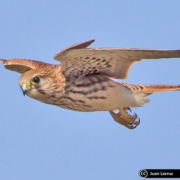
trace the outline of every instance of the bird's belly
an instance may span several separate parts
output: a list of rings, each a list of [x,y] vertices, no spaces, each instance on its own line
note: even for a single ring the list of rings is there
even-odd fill
[[[119,103],[119,100],[116,95],[120,92],[119,91],[116,87],[113,91],[113,92],[104,91],[100,91],[89,94],[79,94],[77,93],[73,94],[69,94],[69,95],[62,98],[60,103],[57,105],[63,108],[79,111],[106,111],[113,110],[117,108]]]
[[[115,106],[115,103],[108,101],[110,100],[104,99],[97,99],[89,101],[90,100],[85,99],[83,100],[73,100],[73,103],[71,102],[66,103],[58,104],[58,106],[66,109],[71,109],[71,110],[88,112],[93,111],[107,111],[112,110],[117,108],[117,106]]]
[[[127,93],[127,88],[116,82],[108,78],[104,77],[100,75],[91,75],[93,76],[82,77],[68,83],[66,85],[64,88],[64,93],[58,100],[56,105],[57,105],[63,108],[79,111],[108,111],[112,110],[117,109],[120,107],[131,107],[131,99],[129,102],[129,97],[130,97]]]

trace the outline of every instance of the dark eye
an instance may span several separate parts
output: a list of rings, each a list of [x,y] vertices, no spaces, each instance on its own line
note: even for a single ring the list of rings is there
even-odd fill
[[[40,78],[38,77],[34,77],[33,79],[33,83],[39,83],[40,82]]]

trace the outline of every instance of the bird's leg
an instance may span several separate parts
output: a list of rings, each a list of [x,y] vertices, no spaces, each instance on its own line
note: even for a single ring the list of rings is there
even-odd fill
[[[135,128],[140,124],[140,120],[136,114],[134,115],[129,115],[127,112],[127,110],[130,110],[131,112],[130,108],[126,107],[122,108],[120,108],[118,113],[117,114],[112,111],[109,111],[114,120],[119,123],[125,126],[130,129],[134,129]]]

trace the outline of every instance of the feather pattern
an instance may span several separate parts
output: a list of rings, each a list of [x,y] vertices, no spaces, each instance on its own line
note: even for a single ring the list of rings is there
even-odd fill
[[[142,60],[143,59],[149,59],[172,58],[180,58],[180,50],[158,50],[146,49],[124,48],[85,48],[84,43],[86,46],[95,41],[93,40],[72,46],[55,54],[53,58],[61,62],[62,66],[61,72],[69,79],[74,79],[78,77],[93,74],[101,74],[105,76],[114,78],[119,79],[123,79],[127,78],[128,71],[134,63]]]

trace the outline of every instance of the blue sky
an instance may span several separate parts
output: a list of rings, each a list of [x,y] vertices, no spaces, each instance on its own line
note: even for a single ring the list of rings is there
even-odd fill
[[[0,179],[7,180],[50,180],[62,179],[67,180],[78,179],[97,180],[141,179],[138,175],[139,170],[145,168],[180,168],[180,142],[179,138],[180,116],[179,110],[180,104],[180,92],[157,93],[150,96],[151,101],[142,108],[133,109],[141,119],[141,125],[134,130],[130,130],[114,122],[108,112],[102,112],[86,113],[70,111],[53,106],[44,104],[23,96],[18,84],[19,74],[7,70],[0,64]],[[51,57],[58,51],[70,45],[95,38],[96,40],[91,47],[124,47],[162,49],[180,49],[180,2],[176,0],[153,0],[149,1],[103,0],[95,1],[71,0],[51,1],[33,0],[29,1],[17,0],[0,1],[0,58],[8,59],[13,58],[23,58],[39,60],[50,63],[59,63]],[[180,84],[180,59],[149,60],[133,65],[126,82],[140,84]]]

